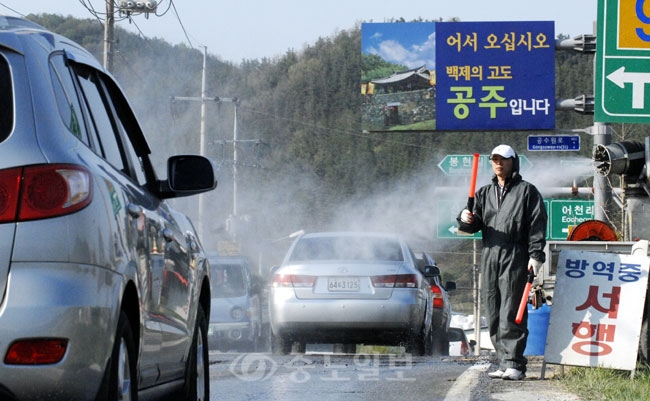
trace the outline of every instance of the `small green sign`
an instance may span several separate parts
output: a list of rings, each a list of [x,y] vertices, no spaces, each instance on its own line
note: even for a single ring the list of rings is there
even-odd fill
[[[583,222],[594,218],[594,200],[559,200],[550,200],[550,209],[547,203],[547,211],[549,215],[549,222],[550,228],[547,233],[547,239],[554,240],[566,240],[569,234],[570,228],[574,227]]]

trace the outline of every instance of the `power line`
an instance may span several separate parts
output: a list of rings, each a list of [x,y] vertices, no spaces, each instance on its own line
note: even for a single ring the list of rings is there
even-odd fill
[[[86,0],[79,0],[79,1],[83,7],[87,9],[94,17],[101,20],[100,15],[106,16],[106,13],[101,13],[97,12],[91,2],[88,0],[88,4],[86,4]]]
[[[194,49],[194,48],[186,30],[177,11],[176,7],[173,1],[169,0],[170,4],[173,9],[178,21],[191,48]]]
[[[0,2],[0,6],[1,6],[24,18],[27,16],[23,14],[6,5],[5,4]]]
[[[392,144],[403,146],[426,149],[436,150],[435,148],[428,146],[421,145],[405,142],[392,140],[375,136],[333,128],[326,127],[318,124],[297,120],[268,113],[248,108],[242,106],[243,109],[251,113],[282,120],[321,130],[330,131],[335,133],[348,135]]]
[[[167,9],[163,12],[159,14],[158,13],[157,9],[156,11],[156,16],[161,17],[167,14],[167,13],[170,9],[172,5],[170,0],[169,5],[168,3]],[[158,5],[162,4],[163,1],[161,1]]]

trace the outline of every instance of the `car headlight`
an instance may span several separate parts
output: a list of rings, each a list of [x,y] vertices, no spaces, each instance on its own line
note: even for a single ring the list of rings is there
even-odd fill
[[[234,307],[231,311],[231,315],[233,319],[237,320],[241,320],[243,318],[244,314],[243,310],[242,309],[238,307]]]

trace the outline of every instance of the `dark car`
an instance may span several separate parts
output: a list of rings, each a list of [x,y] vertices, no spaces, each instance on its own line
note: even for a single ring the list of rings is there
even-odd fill
[[[4,401],[25,400],[129,400],[168,396],[180,400],[209,400],[209,365],[207,347],[208,318],[210,311],[210,283],[205,254],[191,221],[165,200],[215,189],[216,165],[202,156],[174,156],[168,159],[167,179],[159,179],[151,163],[149,146],[128,101],[113,77],[83,47],[26,20],[0,16],[0,239],[0,399]]]
[[[260,297],[260,284],[251,273],[248,258],[236,256],[220,256],[210,253],[209,258],[212,287],[212,308],[209,321],[209,328],[210,348],[226,351],[233,349],[240,351],[258,351],[264,344],[262,333],[262,313]]]
[[[433,337],[434,339],[432,344],[434,348],[433,352],[442,355],[448,355],[449,349],[449,330],[451,322],[452,312],[452,308],[449,295],[449,291],[456,290],[456,283],[452,281],[447,281],[443,287],[442,283],[441,272],[436,262],[428,252],[415,252],[417,263],[430,285],[431,290],[433,294],[433,310],[432,317]]]

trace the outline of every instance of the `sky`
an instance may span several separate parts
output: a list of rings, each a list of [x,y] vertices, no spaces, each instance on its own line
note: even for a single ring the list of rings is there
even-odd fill
[[[157,15],[134,15],[132,24],[127,19],[117,22],[118,26],[151,38],[161,38],[172,44],[184,43],[193,48],[206,48],[209,54],[236,64],[246,59],[276,58],[285,54],[288,50],[301,51],[305,46],[313,44],[320,38],[334,37],[337,32],[349,30],[364,22],[385,22],[401,18],[408,22],[417,19],[431,20],[457,18],[463,21],[555,21],[555,32],[574,36],[593,33],[597,10],[597,0],[549,0],[532,2],[519,0],[433,0],[407,3],[393,0],[331,0],[327,1],[283,0],[224,1],[220,0],[159,0]],[[86,6],[91,6],[99,13],[105,14],[105,0],[0,0],[0,14],[16,16],[43,13],[50,13],[79,18],[94,18]]]

